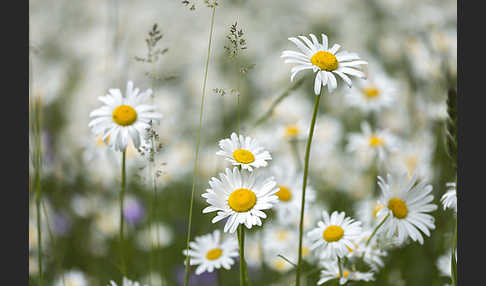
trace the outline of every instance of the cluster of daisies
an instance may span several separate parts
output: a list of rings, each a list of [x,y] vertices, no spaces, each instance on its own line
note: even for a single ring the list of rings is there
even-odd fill
[[[259,169],[268,165],[268,161],[272,159],[270,153],[260,146],[256,140],[249,137],[232,133],[230,137],[219,142],[220,149],[216,154],[223,157],[232,164],[233,168],[226,168],[224,172],[219,174],[219,178],[213,177],[209,182],[210,188],[202,195],[210,206],[204,208],[203,213],[218,212],[211,222],[215,223],[227,218],[222,232],[233,234],[240,225],[250,229],[255,225],[262,226],[262,219],[268,218],[264,211],[273,207],[278,201],[277,191],[279,191],[275,179]],[[235,238],[229,235],[223,237],[218,229],[213,232],[196,238],[195,241],[190,243],[190,249],[183,252],[190,257],[190,265],[197,265],[196,274],[200,274],[206,271],[211,272],[222,267],[228,270],[234,263],[233,257],[238,256],[238,244]]]

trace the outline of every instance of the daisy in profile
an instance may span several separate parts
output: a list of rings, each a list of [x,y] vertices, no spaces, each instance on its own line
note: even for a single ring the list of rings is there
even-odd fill
[[[453,209],[456,214],[457,214],[457,192],[456,183],[454,182],[450,182],[446,184],[446,187],[448,187],[447,192],[442,196],[441,201],[443,205],[444,210],[449,209],[447,208]]]
[[[256,140],[250,137],[241,135],[237,135],[233,132],[231,135],[230,139],[226,139],[220,140],[219,145],[221,149],[215,154],[225,157],[226,160],[236,166],[240,166],[244,169],[251,171],[255,168],[264,167],[268,165],[267,161],[272,159],[270,153],[260,146]]]
[[[229,217],[224,227],[224,232],[234,233],[239,225],[243,224],[249,229],[254,225],[262,226],[261,219],[267,217],[263,210],[272,208],[278,201],[276,182],[273,177],[269,177],[265,178],[255,172],[241,171],[234,167],[233,170],[227,168],[224,173],[220,173],[220,179],[212,177],[209,183],[211,189],[207,189],[203,196],[210,205],[203,210],[203,213],[207,213],[217,211],[217,216],[211,220],[215,223],[225,218]]]
[[[383,161],[387,156],[390,153],[397,150],[398,143],[398,139],[393,135],[386,130],[379,130],[373,131],[370,126],[368,122],[362,122],[361,127],[362,133],[352,133],[348,136],[348,140],[347,151],[352,152],[358,153],[358,156],[365,156],[364,160],[369,160],[371,155],[372,159],[377,156],[380,161]]]
[[[66,285],[75,286],[86,286],[88,285],[88,281],[86,277],[83,273],[78,270],[72,270],[70,271],[64,274],[64,275],[58,278],[54,285],[57,286],[62,286]]]
[[[138,282],[129,280],[128,278],[124,277],[123,276],[123,281],[121,285],[118,285],[115,281],[111,280],[110,279],[110,284],[107,286],[143,286]],[[146,286],[148,285],[143,285]],[[68,283],[67,285],[69,285]]]
[[[307,235],[313,243],[311,246],[311,250],[319,248],[321,257],[326,258],[334,259],[345,256],[349,251],[355,249],[355,245],[354,242],[360,237],[362,229],[361,228],[361,222],[355,220],[345,216],[344,212],[340,212],[334,211],[330,217],[327,211],[323,211],[322,214],[323,221],[319,221],[317,227],[307,233]]]
[[[291,82],[297,73],[303,70],[311,69],[313,72],[317,72],[314,84],[314,90],[316,95],[320,94],[322,86],[327,86],[330,93],[337,88],[337,83],[336,74],[351,88],[352,82],[348,75],[351,75],[360,78],[365,78],[365,74],[359,70],[360,65],[365,65],[368,63],[359,59],[361,58],[355,53],[350,53],[346,51],[342,51],[338,52],[341,46],[335,43],[330,49],[328,46],[328,39],[326,35],[322,33],[322,42],[321,44],[315,35],[310,34],[311,41],[306,36],[291,37],[289,38],[302,52],[290,51],[283,51],[281,57],[286,58],[285,63],[296,63],[297,65],[291,69]]]
[[[124,97],[119,89],[109,89],[109,95],[97,97],[104,105],[90,113],[91,120],[89,126],[94,134],[103,134],[102,140],[117,151],[125,151],[130,139],[137,150],[140,145],[147,128],[151,127],[148,122],[152,121],[156,123],[163,117],[155,111],[156,107],[145,103],[152,93],[151,88],[145,91],[140,93],[138,88],[134,89],[132,81],[128,81],[125,95]]]
[[[213,272],[214,269],[219,269],[222,267],[228,271],[234,263],[234,259],[233,258],[238,256],[238,243],[233,237],[222,238],[219,230],[213,231],[215,232],[204,235],[195,238],[195,242],[191,242],[189,251],[184,250],[183,252],[187,257],[188,253],[190,257],[190,265],[199,265],[196,269],[196,275],[200,275],[204,272]]]
[[[396,100],[396,89],[393,82],[382,72],[372,74],[367,80],[361,80],[345,95],[345,99],[348,105],[355,107],[366,113],[372,112],[378,112],[383,109],[390,107]]]
[[[393,177],[388,173],[386,182],[382,177],[378,177],[378,184],[382,192],[382,196],[379,202],[386,206],[378,212],[379,221],[385,220],[384,224],[377,230],[388,238],[396,237],[399,243],[403,243],[408,236],[414,241],[418,241],[422,245],[424,241],[421,232],[430,237],[430,230],[435,229],[434,218],[428,212],[436,210],[438,206],[431,204],[433,197],[430,193],[433,189],[431,185],[428,185],[423,181],[417,183],[417,177],[415,174],[410,181],[405,173],[399,177]]]
[[[330,280],[335,279],[339,279],[339,284],[342,285],[346,284],[349,280],[356,281],[372,281],[374,280],[372,272],[362,272],[354,271],[350,269],[343,268],[341,274],[339,268],[338,263],[339,262],[335,261],[331,263],[325,263],[324,265],[325,269],[320,272],[320,279],[318,280],[317,285],[321,285]]]

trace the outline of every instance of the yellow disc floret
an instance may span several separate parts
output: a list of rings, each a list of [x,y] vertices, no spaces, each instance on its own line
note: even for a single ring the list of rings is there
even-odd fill
[[[316,53],[311,57],[310,61],[313,65],[318,66],[321,70],[332,71],[337,69],[338,67],[338,61],[334,54],[331,53],[326,51],[320,51]]]
[[[368,99],[373,99],[379,96],[380,92],[379,91],[376,87],[371,86],[363,89],[363,92]]]
[[[371,136],[369,140],[369,145],[372,147],[376,147],[385,145],[384,144],[384,140],[379,137],[375,135],[374,135],[372,136]]]
[[[236,161],[240,163],[247,164],[252,163],[255,159],[254,154],[249,151],[242,149],[238,149],[233,152],[233,157]]]
[[[137,113],[133,107],[126,105],[120,105],[113,111],[112,116],[114,121],[119,125],[124,126],[128,126],[133,124],[137,119]]]
[[[222,254],[223,251],[219,248],[216,248],[209,250],[206,255],[206,258],[209,260],[215,260],[219,258]]]
[[[280,185],[278,186],[279,190],[276,194],[278,197],[280,201],[288,201],[292,198],[292,194],[290,189],[287,187]]]
[[[253,191],[252,191],[248,189],[243,188],[233,191],[230,195],[228,201],[228,203],[231,208],[232,209],[237,212],[245,212],[251,209],[256,203],[256,196]]]
[[[401,219],[405,218],[406,217],[408,213],[408,209],[405,203],[402,199],[397,198],[393,198],[389,200],[388,205],[388,209],[390,209],[395,217]]]
[[[339,226],[335,225],[330,225],[324,230],[323,235],[324,240],[325,240],[328,242],[333,242],[338,241],[342,238],[344,234],[344,230]]]
[[[285,130],[285,136],[292,138],[297,136],[298,134],[299,136],[300,131],[297,125],[291,124],[293,125],[288,125]]]

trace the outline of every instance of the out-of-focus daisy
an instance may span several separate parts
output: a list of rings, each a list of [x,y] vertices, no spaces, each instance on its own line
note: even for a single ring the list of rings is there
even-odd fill
[[[445,276],[450,277],[451,275],[451,265],[452,261],[451,260],[452,256],[450,248],[446,253],[442,255],[437,259],[436,264],[437,267],[440,272],[441,276]]]
[[[441,201],[443,205],[444,211],[448,208],[453,209],[456,214],[457,212],[457,192],[456,183],[454,182],[450,182],[446,184],[448,188],[446,193],[442,196]]]
[[[275,224],[273,224],[268,227],[264,228],[263,244],[265,247],[265,251],[270,250],[282,251],[285,249],[287,249],[290,244],[294,245],[298,240],[298,234],[294,231],[295,229],[282,226]]]
[[[399,243],[403,243],[408,236],[414,241],[418,241],[421,245],[424,242],[423,237],[419,230],[423,232],[425,235],[430,236],[430,230],[435,229],[434,218],[428,213],[437,209],[437,205],[431,204],[433,197],[430,193],[433,189],[431,185],[427,185],[425,181],[417,182],[417,176],[414,175],[410,181],[406,173],[401,176],[393,177],[387,173],[387,183],[382,177],[378,177],[378,184],[382,192],[382,196],[378,202],[386,206],[377,213],[381,222],[387,214],[389,216],[384,223],[379,229],[379,232],[384,234],[387,238],[397,237]]]
[[[318,286],[330,280],[335,279],[339,279],[339,284],[342,285],[346,284],[349,280],[358,281],[370,281],[374,280],[372,272],[359,272],[344,268],[342,270],[342,275],[340,272],[339,267],[336,261],[332,263],[327,263],[324,265],[325,269],[320,272],[320,278],[317,283]]]
[[[138,282],[129,280],[128,278],[124,277],[123,278],[123,283],[120,285],[118,285],[115,281],[111,280],[110,281],[110,285],[107,286],[143,286]],[[149,286],[147,285],[142,285],[145,286]]]
[[[272,158],[269,152],[259,145],[258,142],[250,137],[241,135],[236,135],[236,133],[232,133],[230,139],[224,139],[219,142],[219,145],[222,150],[219,151],[215,154],[225,157],[226,160],[230,162],[234,165],[240,166],[244,169],[251,171],[255,168],[264,167],[268,165],[267,160],[271,160]]]
[[[161,248],[166,247],[172,243],[173,237],[173,233],[169,226],[161,222],[158,222],[138,232],[136,240],[138,246],[147,251],[152,248]]]
[[[366,156],[365,160],[369,160],[371,155],[373,159],[376,155],[381,162],[386,158],[387,154],[396,150],[397,150],[398,140],[397,138],[386,130],[379,130],[373,131],[370,126],[368,122],[362,122],[361,127],[362,133],[351,133],[348,138],[347,150],[351,152],[356,152],[360,156]]]
[[[119,89],[109,89],[109,94],[97,98],[106,105],[95,110],[90,113],[91,120],[89,126],[96,135],[103,133],[102,140],[118,151],[125,151],[130,138],[136,149],[140,146],[142,140],[150,121],[156,123],[163,117],[155,111],[155,106],[144,103],[152,93],[151,88],[139,94],[139,88],[134,89],[132,81],[128,81],[125,95],[124,97]]]
[[[224,232],[234,233],[240,224],[244,224],[248,229],[255,225],[261,226],[261,218],[267,217],[263,210],[272,208],[278,202],[278,198],[276,194],[279,190],[273,177],[269,177],[265,178],[261,175],[243,170],[240,172],[235,166],[232,170],[227,168],[224,173],[220,173],[220,179],[212,177],[209,183],[211,189],[207,189],[203,196],[210,205],[203,210],[203,213],[217,211],[217,216],[211,220],[215,223],[229,216],[224,228]]]
[[[433,169],[431,164],[434,147],[433,137],[427,135],[420,140],[416,140],[404,142],[397,151],[393,153],[389,160],[390,166],[395,172],[400,173],[407,172],[409,178],[411,178],[413,174],[417,174],[418,177],[424,179],[430,179],[433,173]]]
[[[57,279],[54,285],[57,286],[62,286],[66,285],[73,286],[86,286],[88,285],[88,281],[84,273],[78,270],[71,270],[66,273]]]
[[[285,139],[288,140],[301,140],[305,139],[307,135],[306,132],[308,127],[306,127],[303,120],[298,120],[298,121],[285,124],[279,126],[280,135]]]
[[[307,233],[307,235],[313,243],[311,246],[311,250],[318,248],[320,248],[320,255],[321,257],[334,259],[338,257],[344,257],[349,251],[349,249],[354,249],[355,247],[354,241],[358,239],[361,233],[361,222],[353,220],[349,217],[345,217],[345,213],[334,211],[329,218],[328,211],[323,211],[322,214],[323,221],[319,221],[317,227]]]
[[[383,247],[380,243],[380,247],[378,247],[377,240],[373,239],[368,245],[366,243],[372,232],[371,230],[366,230],[368,231],[364,231],[359,239],[355,241],[355,250],[349,249],[350,250],[347,256],[350,260],[357,259],[363,259],[364,262],[370,266],[373,271],[377,271],[384,266],[383,258],[387,255],[386,251],[382,249]]]
[[[212,233],[207,234],[195,238],[195,242],[190,242],[190,248],[188,252],[185,250],[183,251],[185,255],[189,254],[190,258],[190,265],[199,265],[196,269],[196,274],[199,275],[204,272],[213,272],[214,269],[218,269],[222,267],[228,271],[234,263],[233,258],[239,255],[238,252],[238,246],[237,242],[234,238],[230,237],[223,239],[219,230],[216,230]]]
[[[291,82],[299,71],[310,69],[317,73],[315,78],[314,89],[316,95],[320,94],[321,86],[328,86],[328,91],[331,92],[337,88],[337,80],[335,74],[340,76],[350,88],[352,86],[352,82],[348,75],[355,76],[361,78],[365,78],[365,74],[357,68],[368,63],[359,59],[358,54],[345,51],[338,52],[340,45],[335,44],[330,48],[328,48],[328,39],[326,35],[322,33],[322,43],[320,43],[315,35],[310,34],[311,42],[306,36],[299,36],[300,40],[294,37],[288,38],[303,52],[289,51],[284,51],[280,57],[286,58],[285,63],[296,63],[297,65],[291,69]]]
[[[376,225],[377,221],[378,213],[385,205],[376,201],[376,199],[372,198],[365,198],[367,199],[363,199],[358,202],[357,201],[356,212],[361,221],[363,222],[364,226],[371,227],[375,225]]]
[[[278,196],[279,200],[275,207],[278,220],[283,224],[291,224],[295,222],[291,218],[298,217],[301,205],[302,195],[302,183],[303,177],[302,173],[297,171],[292,165],[282,161],[281,164],[275,164],[271,171],[278,185],[279,191],[275,194]],[[306,192],[306,202],[312,202],[315,198],[315,190],[307,183]]]
[[[396,97],[396,91],[393,82],[386,76],[380,72],[371,75],[367,80],[359,81],[350,91],[346,93],[345,98],[346,102],[351,106],[356,107],[366,113],[372,111],[377,112],[392,105],[395,101]]]

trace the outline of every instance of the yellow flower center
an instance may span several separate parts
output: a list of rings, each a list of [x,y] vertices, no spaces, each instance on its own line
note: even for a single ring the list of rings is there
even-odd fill
[[[284,186],[279,185],[279,190],[276,194],[278,197],[280,201],[284,201],[284,202],[288,201],[292,198],[292,194],[290,189]]]
[[[388,208],[392,211],[393,215],[397,218],[402,219],[406,217],[408,213],[408,209],[404,201],[398,198],[393,198],[389,200],[388,204]]]
[[[99,146],[103,146],[107,144],[105,143],[109,143],[110,137],[110,136],[107,137],[106,142],[102,140],[102,135],[99,135],[96,139],[96,145]]]
[[[379,90],[375,87],[371,86],[363,89],[363,92],[368,99],[373,99],[379,96],[380,94]]]
[[[126,105],[119,105],[113,112],[112,116],[114,121],[119,125],[123,126],[127,126],[131,125],[136,121],[137,117],[137,113],[133,107]]]
[[[344,230],[339,226],[335,225],[330,225],[324,230],[323,235],[324,240],[325,240],[328,242],[333,242],[338,241],[342,238],[344,234]]]
[[[228,201],[229,206],[235,211],[238,212],[245,212],[251,209],[256,203],[256,196],[251,190],[243,188],[233,191],[230,195]]]
[[[375,135],[374,135],[370,137],[369,142],[370,146],[373,147],[383,146],[384,144],[384,140]]]
[[[382,204],[378,203],[374,206],[373,211],[373,218],[376,218],[377,215],[380,210],[384,207],[386,207]]]
[[[277,232],[277,240],[281,241],[285,241],[287,239],[288,235],[288,231],[284,230],[281,230]]]
[[[302,256],[307,256],[310,252],[308,247],[303,247],[302,250]]]
[[[285,262],[281,260],[278,260],[274,262],[274,267],[278,270],[284,270],[286,265],[285,266]]]
[[[310,60],[313,65],[318,66],[321,70],[332,71],[337,69],[338,67],[338,63],[337,59],[332,53],[325,51],[319,51],[312,56]]]
[[[345,278],[349,278],[348,277],[350,273],[348,270],[345,270],[343,274],[344,279]],[[341,277],[341,276],[339,272],[337,274],[338,279],[339,278]]]
[[[209,260],[214,260],[219,258],[222,254],[222,250],[219,248],[216,248],[209,250],[206,255],[206,258]]]
[[[297,125],[288,125],[285,130],[285,136],[290,137],[296,137],[299,133],[300,131]]]
[[[242,149],[238,149],[233,152],[233,156],[236,161],[240,163],[247,164],[252,163],[255,159],[254,155],[249,151]]]

